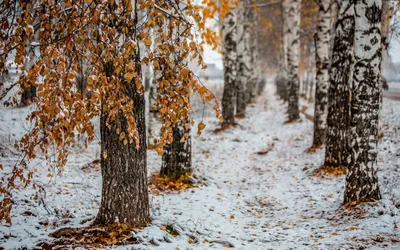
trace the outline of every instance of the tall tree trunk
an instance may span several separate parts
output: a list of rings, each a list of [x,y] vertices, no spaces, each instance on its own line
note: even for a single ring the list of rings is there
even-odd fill
[[[149,96],[149,118],[148,127],[148,144],[151,145],[156,145],[161,136],[160,133],[162,125],[159,109],[156,104],[158,96],[158,82],[157,77],[158,75],[156,71],[150,81]]]
[[[280,4],[280,8],[282,20],[282,22],[281,33],[282,41],[280,45],[280,51],[279,70],[277,75],[275,79],[277,90],[277,92],[281,99],[282,99],[287,102],[287,80],[288,82],[287,75],[287,36],[285,31],[287,30],[287,24],[285,16],[286,6],[286,2],[281,0]]]
[[[222,124],[223,128],[225,126],[233,125],[235,122],[235,85],[237,73],[237,17],[234,9],[232,8],[230,12],[227,13],[223,20],[222,32],[223,38],[223,53],[224,75],[224,87],[222,101],[222,115],[224,120]]]
[[[25,77],[22,84],[21,85],[22,94],[21,95],[21,104],[25,106],[29,105],[33,98],[36,97],[36,86],[34,86],[35,82],[33,82],[28,78],[30,77]],[[33,47],[32,49],[28,41],[25,47],[25,53],[28,57],[24,63],[24,67],[26,71],[27,71],[31,70],[35,62],[35,52]]]
[[[316,76],[315,101],[314,122],[314,126],[313,147],[319,147],[325,143],[325,141],[328,107],[329,72],[330,62],[329,54],[330,48],[331,20],[332,15],[331,12],[331,0],[319,0],[318,3],[319,4],[318,21],[316,37]]]
[[[382,3],[382,24],[381,22],[382,28],[382,32],[381,30],[382,38],[382,63],[381,68],[382,76],[380,77],[384,77],[385,71],[388,65],[390,58],[389,60],[388,51],[389,40],[390,24],[390,20],[391,12],[390,14],[391,1],[387,0],[383,0]],[[378,138],[382,138],[384,136],[383,121],[383,87],[381,83],[380,88],[380,98],[379,119]]]
[[[192,172],[191,144],[190,128],[188,131],[184,131],[180,126],[173,126],[173,143],[164,145],[164,153],[162,157],[162,164],[160,174],[161,176],[165,176],[172,180],[176,180],[183,176]],[[188,137],[183,140],[181,140],[185,137]]]
[[[299,71],[300,49],[300,16],[301,0],[287,0],[288,11],[286,16],[288,25],[286,32],[287,32],[288,42],[287,56],[288,60],[288,100],[289,98],[288,107],[288,116],[289,120],[299,119]]]
[[[328,116],[327,123],[328,127],[327,132],[325,158],[324,166],[331,167],[347,166],[347,158],[348,154],[347,143],[350,114],[349,100],[350,96],[350,87],[352,79],[353,65],[353,48],[355,27],[353,1],[349,0],[342,0],[339,9],[339,14],[336,22],[334,43],[333,48],[330,74],[329,95]]]
[[[346,203],[356,201],[373,201],[381,198],[376,171],[377,159],[378,128],[379,98],[379,94],[381,82],[381,61],[382,57],[381,50],[381,0],[365,0],[356,2],[355,7],[355,49],[354,77],[352,86],[350,136],[350,145],[351,150],[346,179],[346,187],[344,201]]]
[[[254,102],[257,96],[257,90],[260,79],[260,67],[258,53],[259,55],[257,44],[257,39],[258,35],[257,33],[256,24],[258,21],[258,13],[254,12],[252,9],[249,13],[249,19],[252,25],[251,29],[252,31],[252,35],[251,33],[252,38],[250,42],[250,47],[251,59],[250,66],[251,64],[250,71],[251,71],[248,84],[247,87],[247,94],[248,98],[247,103],[251,103]]]
[[[145,226],[149,220],[149,202],[147,181],[146,136],[145,109],[145,96],[137,92],[135,88],[129,88],[128,84],[127,94],[134,102],[134,116],[139,134],[139,148],[136,147],[136,143],[125,143],[120,140],[120,133],[117,132],[116,126],[121,126],[121,131],[128,135],[126,118],[121,115],[118,121],[112,122],[107,121],[108,113],[102,113],[100,123],[101,137],[101,152],[102,156],[101,160],[102,178],[102,195],[100,207],[95,223],[101,225],[112,224],[118,222],[127,224],[131,226]],[[107,67],[108,77],[112,76],[113,69],[111,62]],[[136,70],[141,78],[140,67],[140,63],[137,63]],[[136,61],[140,61],[139,56]]]
[[[251,11],[249,7],[245,8],[242,3],[239,3],[238,9],[239,13],[237,29],[237,36],[238,40],[237,45],[237,61],[238,69],[237,73],[236,90],[236,103],[237,107],[236,116],[244,116],[247,102],[246,97],[246,85],[248,84],[248,80],[250,76],[250,68],[251,56],[249,44],[250,42],[250,35],[251,29],[249,24],[249,20],[247,20],[249,11]]]

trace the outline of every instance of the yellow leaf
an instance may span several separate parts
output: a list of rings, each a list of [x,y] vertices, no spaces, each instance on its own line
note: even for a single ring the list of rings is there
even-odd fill
[[[144,40],[144,44],[148,47],[150,47],[152,43],[152,41],[151,40],[147,38],[147,39]]]
[[[135,72],[129,72],[125,74],[124,77],[126,80],[126,81],[130,82],[133,78],[137,76],[137,73]]]
[[[202,129],[203,131],[206,126],[203,122],[202,123],[201,121],[198,125],[198,135],[201,135],[202,131]]]

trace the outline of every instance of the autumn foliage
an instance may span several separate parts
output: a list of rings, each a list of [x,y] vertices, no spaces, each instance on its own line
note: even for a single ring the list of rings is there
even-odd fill
[[[135,103],[132,98],[132,93],[141,95],[145,93],[141,71],[142,65],[150,66],[159,73],[156,80],[158,84],[157,107],[160,111],[163,123],[160,140],[155,149],[161,154],[164,145],[172,141],[172,127],[177,124],[187,130],[194,122],[190,118],[191,107],[189,96],[195,92],[205,101],[215,101],[216,117],[221,118],[219,105],[214,96],[198,79],[191,69],[187,66],[189,61],[196,61],[201,67],[205,68],[202,57],[203,45],[208,44],[215,48],[218,46],[219,34],[208,27],[207,22],[222,10],[214,4],[215,9],[207,5],[211,1],[204,1],[205,5],[196,5],[193,1],[167,0],[112,0],[106,1],[92,0],[40,1],[8,0],[3,2],[0,8],[1,17],[0,74],[6,74],[12,60],[22,72],[16,86],[37,86],[37,96],[32,103],[33,111],[26,119],[33,125],[31,130],[15,145],[23,154],[19,165],[7,166],[12,170],[6,175],[1,177],[0,192],[3,196],[0,208],[0,219],[11,223],[10,217],[11,201],[13,189],[29,186],[33,173],[28,166],[29,161],[36,158],[38,154],[55,154],[60,173],[67,161],[68,153],[78,136],[84,138],[86,147],[94,138],[94,119],[106,113],[108,126],[114,126],[124,144],[138,144],[137,125],[133,115]],[[9,96],[5,104],[9,106],[18,105],[18,96]],[[118,120],[121,116],[127,120],[127,128],[122,128]],[[25,68],[26,62],[30,60],[34,61],[32,68]],[[206,126],[200,122],[199,133]],[[36,58],[28,58],[33,50]],[[81,86],[80,77],[85,84]],[[15,52],[15,57],[10,56]]]

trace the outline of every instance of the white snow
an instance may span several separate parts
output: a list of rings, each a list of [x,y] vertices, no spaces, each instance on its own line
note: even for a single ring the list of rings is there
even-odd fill
[[[344,178],[322,178],[312,177],[312,171],[323,163],[324,150],[311,154],[304,152],[311,146],[313,124],[302,115],[301,122],[283,125],[286,120],[286,106],[274,96],[274,86],[270,81],[265,92],[258,102],[247,109],[247,117],[239,121],[239,126],[218,134],[212,132],[219,124],[210,111],[205,112],[204,123],[208,124],[201,137],[193,135],[193,163],[196,174],[205,178],[208,185],[176,193],[150,197],[152,225],[134,233],[145,242],[138,245],[118,247],[122,249],[152,249],[156,250],[195,249],[224,249],[227,243],[233,245],[235,249],[346,249],[364,246],[370,249],[386,247],[395,249],[400,247],[399,239],[400,203],[400,102],[385,99],[384,110],[385,137],[379,146],[379,182],[383,199],[375,204],[357,207],[350,211],[341,207],[344,190]],[[14,194],[13,227],[0,226],[0,245],[7,249],[15,249],[24,246],[31,248],[40,242],[53,240],[47,235],[62,226],[81,227],[80,221],[95,217],[100,202],[101,184],[100,168],[88,168],[86,164],[98,158],[100,153],[99,134],[86,150],[77,144],[72,150],[69,161],[61,176],[46,177],[48,170],[52,173],[56,172],[52,158],[35,160],[30,167],[39,169],[33,180],[39,185],[38,200],[33,200],[34,190],[26,190]],[[24,118],[30,108],[1,108],[0,125],[0,161],[8,165],[14,164],[19,156],[12,146],[25,131],[26,126]],[[148,158],[149,174],[156,172],[160,169],[160,157],[153,151],[149,151]],[[173,237],[159,227],[166,224],[174,226],[182,235]],[[201,118],[203,107],[199,107],[194,116]],[[260,155],[255,153],[269,150],[268,154]],[[312,115],[312,106],[305,111]],[[302,105],[312,105],[302,100]],[[152,239],[158,246],[149,243]],[[34,216],[28,216],[27,210]],[[195,239],[189,244],[189,238]]]

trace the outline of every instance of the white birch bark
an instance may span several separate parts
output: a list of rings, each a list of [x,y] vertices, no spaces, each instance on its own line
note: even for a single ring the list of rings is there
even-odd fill
[[[355,2],[355,46],[354,55],[355,59],[354,66],[353,81],[351,90],[352,94],[350,109],[351,116],[349,145],[350,153],[346,177],[346,188],[344,202],[374,201],[381,198],[376,171],[377,160],[378,128],[379,96],[381,81],[381,62],[382,58],[381,49],[381,0],[364,0]]]
[[[222,115],[224,120],[222,124],[223,128],[225,126],[233,125],[235,122],[235,84],[237,73],[237,16],[235,12],[236,11],[233,7],[226,15],[223,19],[222,31],[223,41],[223,54],[224,76],[224,88],[222,100]]]
[[[319,6],[317,31],[316,36],[316,73],[315,100],[314,123],[314,128],[313,147],[319,147],[325,143],[325,136],[327,124],[328,102],[329,77],[330,59],[329,55],[330,51],[331,19],[332,16],[331,11],[331,0],[319,0],[318,2]]]
[[[249,19],[252,24],[251,28],[253,32],[251,34],[252,38],[250,40],[251,66],[251,76],[249,80],[249,82],[247,86],[248,103],[250,103],[254,102],[256,97],[257,97],[257,89],[259,81],[260,75],[259,66],[259,61],[257,45],[257,32],[255,26],[256,28],[257,17],[258,13],[256,13],[252,9],[250,14]]]
[[[300,49],[300,28],[301,0],[291,0],[286,3],[288,8],[287,15],[285,15],[287,22],[287,30],[284,32],[287,33],[287,40],[288,46],[287,50],[288,76],[288,116],[289,120],[299,119],[299,73]]]
[[[382,24],[381,22],[382,28],[382,67],[381,71],[382,73],[382,77],[384,77],[385,68],[387,68],[389,58],[388,57],[388,50],[387,50],[389,43],[390,17],[390,13],[391,1],[389,0],[383,0],[382,3]],[[381,83],[380,90],[380,98],[379,119],[378,138],[382,138],[384,136],[383,121],[383,87]]]
[[[353,64],[353,60],[354,26],[354,4],[352,0],[341,0],[340,4],[338,17],[336,21],[334,43],[332,53],[330,76],[329,93],[328,118],[327,121],[328,127],[327,131],[325,157],[325,161],[324,165],[328,167],[339,167],[347,165],[347,158],[348,154],[347,143],[350,114],[349,99],[351,95],[350,88],[352,80]]]
[[[246,15],[250,9],[244,7],[243,3],[239,3],[238,8],[237,38],[237,68],[236,95],[236,116],[244,116],[246,107],[246,86],[250,75],[249,72],[250,64],[248,56],[249,50],[248,42],[250,42],[248,35],[250,31],[249,28],[248,20],[246,20]]]
[[[281,13],[282,19],[282,42],[280,48],[280,52],[279,71],[275,80],[277,90],[277,94],[285,101],[287,101],[287,33],[285,32],[287,29],[287,24],[285,16],[286,16],[287,8],[287,2],[286,0],[282,0],[280,6]]]

